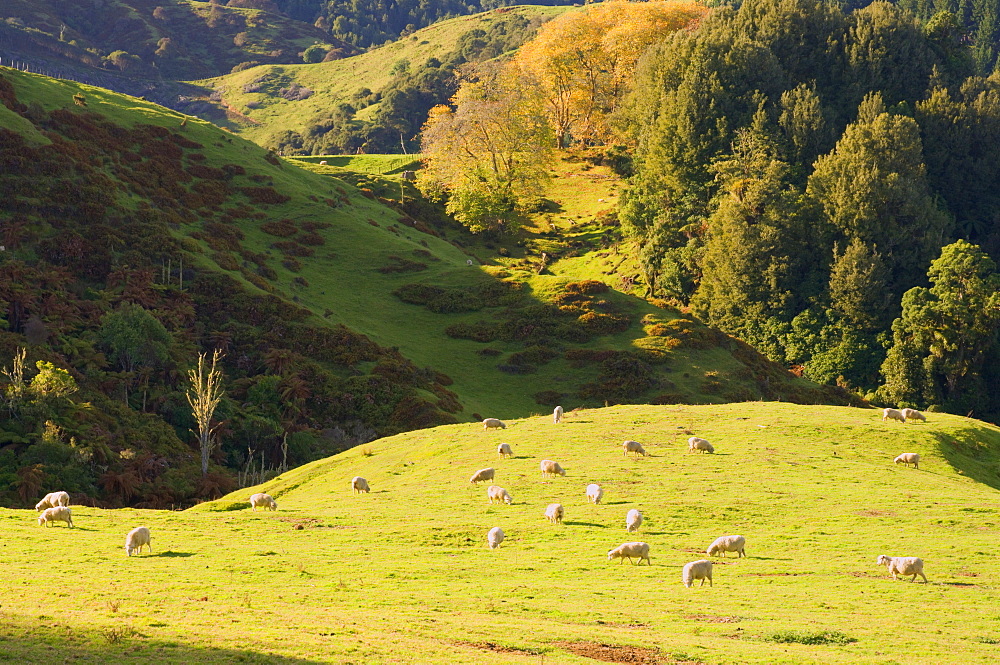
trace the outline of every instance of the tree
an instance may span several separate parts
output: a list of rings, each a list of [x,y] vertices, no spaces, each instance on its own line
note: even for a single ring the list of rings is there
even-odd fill
[[[59,368],[50,362],[40,360],[35,363],[39,373],[30,382],[29,390],[39,396],[46,396],[65,397],[79,390],[76,383],[67,370]]]
[[[220,350],[215,350],[212,357],[211,366],[206,368],[206,354],[199,354],[197,368],[189,370],[188,375],[191,386],[185,393],[198,429],[197,433],[201,455],[202,476],[207,476],[209,457],[217,442],[212,437],[218,425],[212,426],[212,418],[223,394],[221,386],[221,370],[216,367],[221,357]]]
[[[4,394],[9,412],[14,412],[24,397],[27,386],[24,379],[24,362],[26,355],[26,349],[22,348],[18,348],[14,355],[12,366],[9,370],[6,366],[1,370],[3,375],[7,377],[7,384],[4,388]]]
[[[539,197],[546,177],[545,168],[552,155],[551,135],[542,110],[542,103],[533,86],[522,86],[511,72],[494,63],[464,69],[461,87],[452,101],[455,108],[441,105],[432,109],[423,130],[424,169],[419,172],[418,185],[424,193],[433,198],[447,198],[446,209],[473,232],[499,234],[518,229],[525,212]]]
[[[902,314],[893,324],[893,345],[881,370],[886,380],[880,391],[882,397],[894,403],[924,403],[941,401],[952,408],[984,407],[992,393],[985,388],[990,382],[981,373],[989,358],[997,356],[998,327],[1000,323],[1000,276],[996,272],[996,263],[977,246],[960,240],[943,248],[940,257],[933,261],[927,275],[932,284],[930,288],[916,287],[907,291],[902,300]]]
[[[101,320],[101,326],[98,333],[100,344],[108,353],[109,360],[118,365],[121,371],[132,372],[142,366],[155,366],[168,358],[168,347],[172,340],[170,334],[155,316],[139,305],[125,302],[119,305],[117,309],[104,315]]]
[[[327,50],[322,44],[313,44],[307,47],[303,53],[303,61],[307,64],[313,64],[322,62],[326,55]]]

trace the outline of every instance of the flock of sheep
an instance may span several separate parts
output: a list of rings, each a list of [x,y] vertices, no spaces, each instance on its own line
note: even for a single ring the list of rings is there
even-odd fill
[[[878,555],[877,565],[885,565],[895,580],[898,575],[910,576],[913,582],[918,574],[927,582],[923,569],[923,561],[916,557],[893,557]],[[640,564],[644,560],[650,565],[650,546],[645,541],[625,542],[607,553],[608,560],[619,559],[620,563],[627,559],[634,564]],[[701,580],[702,587],[706,580],[712,586],[713,564],[712,559],[702,559],[685,564],[682,571],[682,581],[686,587],[691,587],[695,581]],[[735,552],[739,558],[745,556],[746,538],[741,535],[725,535],[716,539],[705,551],[710,557]],[[908,419],[926,422],[926,417],[919,411],[907,408],[901,409],[886,408],[883,412],[883,422],[890,419],[905,423]],[[499,503],[511,504],[514,500],[505,488],[492,484],[486,489],[490,504]],[[688,439],[688,452],[714,453],[714,446],[704,438],[693,436]],[[565,470],[554,460],[541,460],[540,469],[543,477],[566,476]],[[553,524],[562,522],[565,511],[560,503],[552,503],[547,506],[544,515]],[[626,532],[638,531],[643,519],[642,513],[637,509],[630,509],[626,516]],[[492,549],[499,547],[506,535],[498,525],[487,532],[487,546]],[[495,480],[495,468],[489,467],[475,472],[468,481],[473,484]],[[646,451],[639,442],[628,440],[622,444],[623,455],[646,456]],[[586,495],[590,503],[600,504],[604,491],[597,483],[587,485]],[[893,461],[918,468],[920,455],[916,453],[902,453]],[[495,418],[488,418],[483,421],[483,430],[506,429],[505,422]],[[497,455],[502,459],[514,456],[509,443],[499,443]],[[556,425],[562,421],[564,412],[560,405],[553,411],[553,420]]]
[[[49,493],[38,502],[36,510],[41,511],[37,521],[41,527],[62,521],[73,528],[69,493],[62,491]],[[899,575],[910,576],[913,582],[918,574],[927,582],[923,569],[923,561],[916,557],[893,557],[878,555],[877,565],[885,565],[894,579]],[[644,561],[651,566],[649,543],[636,541],[623,543],[607,553],[608,561],[619,559],[620,563],[627,559],[635,565]],[[687,588],[700,579],[702,587],[706,580],[712,585],[713,563],[709,558],[686,563],[682,571],[682,581]],[[741,535],[725,535],[718,538],[707,548],[706,553],[712,557],[734,551],[739,558],[745,556],[746,538]],[[151,534],[147,527],[141,526],[133,529],[127,534],[124,547],[127,555],[140,554],[144,545],[151,553]],[[908,420],[927,421],[921,412],[907,408],[901,409],[885,408],[882,420],[895,420],[904,423]],[[507,489],[491,483],[487,488],[487,497],[490,503],[512,505],[513,499]],[[254,513],[259,508],[275,511],[277,507],[276,499],[265,493],[255,493],[248,500]],[[546,459],[540,462],[541,477],[565,477],[566,473],[559,463]],[[702,438],[693,436],[688,439],[688,452],[714,453],[714,445]],[[551,503],[545,508],[544,517],[554,524],[562,523],[565,511],[561,503]],[[625,519],[626,531],[632,533],[638,531],[643,521],[643,514],[635,508],[628,511]],[[505,539],[504,531],[498,525],[487,532],[487,544],[490,549],[497,549]],[[468,482],[475,484],[494,480],[496,469],[489,467],[475,471]],[[639,442],[628,440],[622,444],[623,455],[646,456],[646,451]],[[585,488],[588,502],[600,505],[604,492],[598,484],[591,483]],[[920,455],[916,453],[901,453],[893,462],[918,467]],[[370,493],[369,484],[365,478],[358,476],[350,480],[354,493]],[[484,430],[506,429],[505,423],[495,418],[488,418],[483,421]],[[512,457],[514,453],[508,443],[499,443],[496,454],[502,459]],[[563,420],[564,412],[561,406],[557,406],[553,413],[554,424],[559,424]]]

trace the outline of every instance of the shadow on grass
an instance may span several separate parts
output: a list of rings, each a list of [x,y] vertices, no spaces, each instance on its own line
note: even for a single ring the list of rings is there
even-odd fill
[[[249,665],[305,665],[322,661],[280,656],[247,649],[216,648],[205,644],[187,644],[171,639],[155,639],[155,628],[134,623],[126,619],[114,620],[99,628],[82,623],[46,622],[50,625],[42,625],[17,615],[5,614],[0,620],[0,662],[44,663],[67,662],[101,665],[133,659],[123,657],[123,649],[137,652],[141,649],[144,655],[156,654],[147,662],[179,664],[214,664],[243,663]]]
[[[961,474],[967,477],[996,489],[1000,489],[1000,433],[984,428],[967,427],[948,433],[934,433],[940,452],[950,465]]]
[[[564,521],[563,524],[570,526],[586,526],[600,528],[609,528],[605,525],[603,525],[594,523],[573,521]]]
[[[630,502],[624,501],[615,501],[613,502],[603,502],[603,505],[621,505],[629,503]]]
[[[153,557],[174,558],[185,558],[195,556],[195,553],[185,552],[176,552],[167,550],[169,551],[160,552],[155,554],[148,555]]]

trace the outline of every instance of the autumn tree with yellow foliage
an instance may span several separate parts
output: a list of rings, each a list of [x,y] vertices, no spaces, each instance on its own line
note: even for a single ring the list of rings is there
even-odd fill
[[[705,5],[685,0],[655,0],[648,2],[631,2],[627,0],[613,0],[567,13],[543,25],[535,39],[521,47],[515,61],[517,67],[540,85],[548,118],[559,148],[575,143],[606,143],[613,136],[608,119],[616,110],[631,85],[639,58],[649,46],[675,31],[696,26],[707,11]]]

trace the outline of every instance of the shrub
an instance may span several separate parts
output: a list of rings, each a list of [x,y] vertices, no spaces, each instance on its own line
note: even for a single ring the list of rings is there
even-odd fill
[[[537,404],[553,407],[559,404],[562,399],[563,394],[557,391],[549,390],[537,392],[532,396]]]
[[[286,203],[291,200],[291,197],[280,193],[272,187],[239,187],[238,190],[248,197],[252,203],[260,205],[269,204],[281,204]],[[277,156],[273,157],[277,162]]]
[[[572,294],[576,294],[591,295],[609,292],[609,287],[605,283],[594,280],[584,280],[579,282],[573,282],[566,284],[564,288],[565,292]]]
[[[378,268],[377,271],[384,274],[388,274],[410,272],[417,272],[425,270],[428,268],[427,264],[395,255],[389,255],[387,258],[389,263]]]
[[[631,322],[628,316],[621,314],[606,314],[590,311],[578,317],[578,321],[584,328],[588,332],[595,335],[608,335],[623,332],[629,328]]]
[[[445,334],[456,339],[465,339],[485,343],[493,341],[497,339],[497,332],[495,328],[488,323],[480,322],[474,324],[462,323],[449,325],[445,330]]]
[[[285,238],[290,237],[296,234],[298,230],[295,224],[292,220],[286,218],[276,221],[269,221],[260,226],[261,230],[270,235]]]
[[[813,632],[792,630],[784,630],[775,632],[765,636],[764,640],[780,643],[788,643],[812,645],[844,645],[853,643],[858,641],[839,631],[817,631]]]
[[[534,364],[544,364],[560,354],[547,347],[539,345],[535,345],[527,348],[523,351],[514,353],[508,358],[508,363],[513,365]]]

